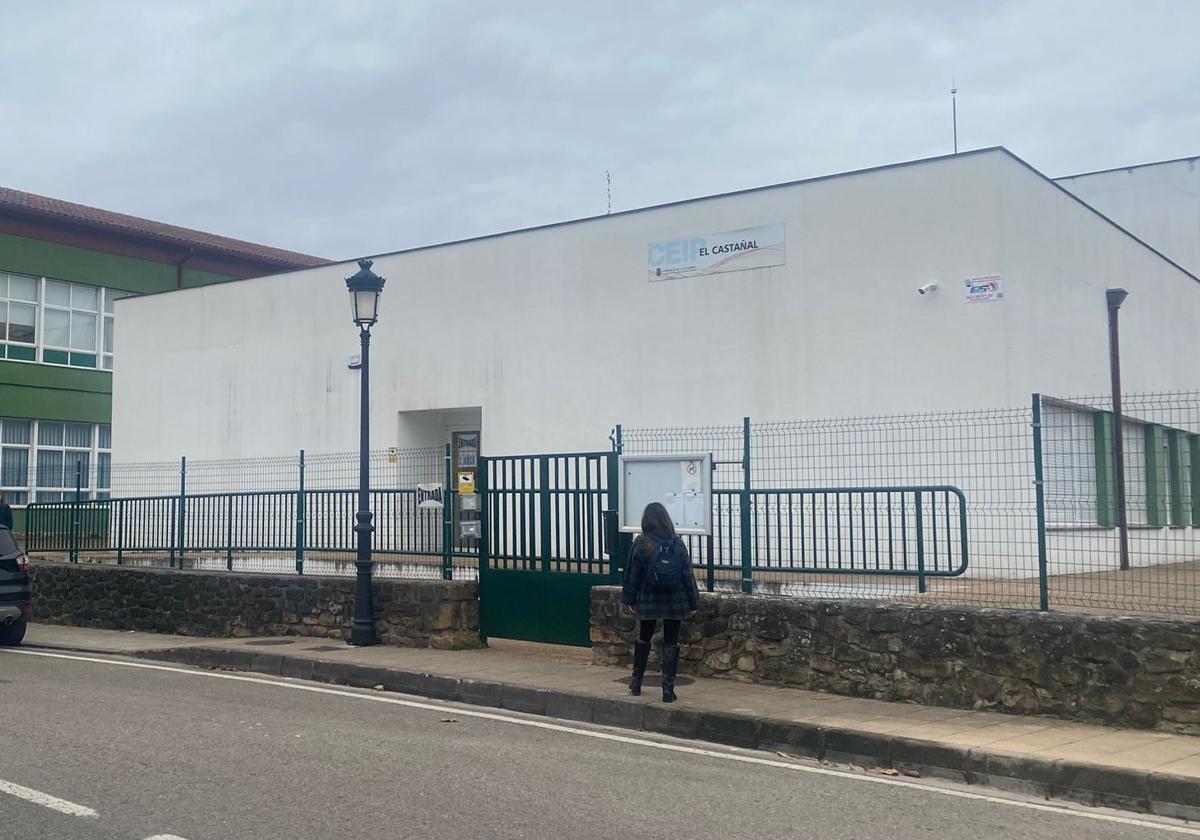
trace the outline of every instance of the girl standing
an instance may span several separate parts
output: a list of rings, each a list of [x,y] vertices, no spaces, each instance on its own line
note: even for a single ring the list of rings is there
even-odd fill
[[[677,535],[671,518],[663,504],[653,502],[645,508],[641,522],[642,533],[633,543],[622,592],[622,603],[640,619],[639,638],[635,643],[633,676],[630,685],[630,694],[640,695],[651,643],[658,621],[663,622],[662,665],[663,702],[669,703],[677,700],[674,689],[679,657],[679,636],[682,620],[695,615],[699,605],[699,595],[687,547]]]

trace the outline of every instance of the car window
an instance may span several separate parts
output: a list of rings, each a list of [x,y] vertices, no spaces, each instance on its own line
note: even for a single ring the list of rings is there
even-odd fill
[[[0,556],[9,556],[20,552],[14,537],[8,529],[4,528],[0,528]]]

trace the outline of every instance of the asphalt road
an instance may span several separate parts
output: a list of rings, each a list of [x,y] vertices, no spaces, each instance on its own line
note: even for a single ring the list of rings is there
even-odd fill
[[[870,777],[779,757],[563,722],[413,698],[291,681],[140,663],[137,668],[113,659],[0,652],[0,837],[141,840],[163,836],[189,840],[335,838],[707,838],[935,838],[941,840],[1200,837],[1200,829],[1177,822],[1082,808],[1071,809],[972,788]],[[66,813],[46,795],[95,812],[95,816]]]

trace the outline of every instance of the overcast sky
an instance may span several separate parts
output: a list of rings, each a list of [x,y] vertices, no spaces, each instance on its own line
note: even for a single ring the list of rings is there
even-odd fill
[[[957,2],[654,2],[335,0],[169,0],[0,0],[0,185],[333,258],[347,258],[595,214],[606,210],[605,169],[611,170],[613,211],[938,154],[951,151],[950,82],[957,79],[960,149],[1004,145],[1050,176],[1200,154],[1200,3],[1192,0]]]

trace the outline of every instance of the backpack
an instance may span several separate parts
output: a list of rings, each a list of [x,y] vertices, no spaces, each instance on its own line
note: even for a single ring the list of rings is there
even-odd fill
[[[647,568],[647,585],[654,592],[661,593],[672,592],[681,588],[683,584],[684,552],[677,550],[678,539],[674,538],[663,542],[657,542],[646,537],[651,544],[650,557]]]

